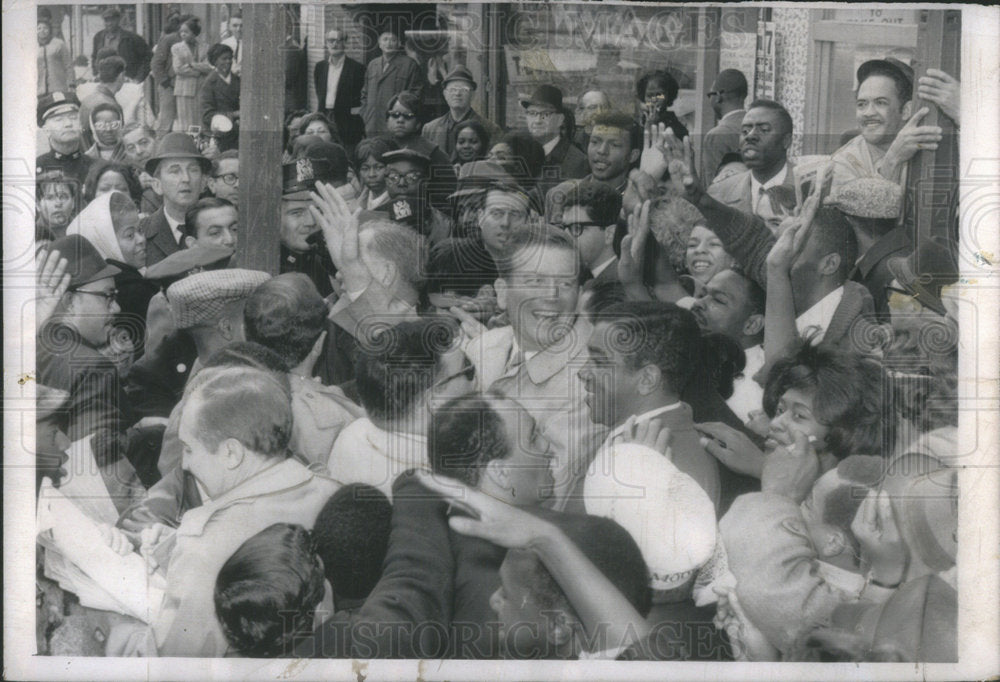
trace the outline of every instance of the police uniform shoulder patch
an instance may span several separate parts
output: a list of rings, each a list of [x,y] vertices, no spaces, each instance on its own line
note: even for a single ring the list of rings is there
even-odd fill
[[[413,213],[410,205],[407,201],[401,200],[393,203],[393,213],[396,219],[401,219],[410,217]]]

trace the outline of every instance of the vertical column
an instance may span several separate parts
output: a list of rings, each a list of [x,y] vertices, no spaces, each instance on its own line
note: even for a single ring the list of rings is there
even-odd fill
[[[238,243],[237,259],[241,266],[277,274],[279,266],[279,242],[282,172],[282,135],[285,75],[281,50],[287,30],[284,5],[250,3],[244,6],[244,36],[248,47],[242,65],[241,112],[239,150],[241,161],[240,205],[241,221],[241,236]]]
[[[696,92],[695,111],[696,128],[690,132],[696,156],[696,163],[699,169],[702,163],[701,152],[703,136],[715,126],[715,115],[706,95],[710,91],[712,83],[719,71],[720,47],[721,9],[717,8],[701,8],[698,12],[698,52],[695,88]]]
[[[935,104],[919,99],[917,92],[917,80],[931,68],[941,70],[958,78],[960,74],[961,11],[922,10],[918,27],[917,52],[914,65],[913,113],[926,106],[930,111],[919,123],[923,126],[939,125],[942,129],[943,138],[936,151],[919,151],[910,162],[907,180],[906,213],[915,219],[916,235],[919,242],[937,236],[954,238],[954,221],[957,208],[958,174],[958,133],[953,121],[941,113]]]

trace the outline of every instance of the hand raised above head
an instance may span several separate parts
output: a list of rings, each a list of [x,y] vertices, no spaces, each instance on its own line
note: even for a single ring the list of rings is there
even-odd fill
[[[639,169],[654,179],[659,180],[667,169],[669,160],[665,154],[664,143],[664,137],[668,128],[662,123],[656,123],[652,117],[648,117],[645,125],[643,147],[641,155]]]
[[[40,328],[49,318],[68,289],[71,278],[67,272],[68,262],[57,250],[41,250],[36,256],[36,266],[37,270],[35,306],[36,318],[36,328]]]
[[[686,136],[683,140],[677,138],[671,130],[667,130],[664,136],[663,145],[669,168],[671,182],[678,193],[684,195],[687,200],[693,203],[697,202],[704,190],[696,171],[695,157],[690,135]]]
[[[362,209],[352,211],[345,200],[332,185],[321,182],[316,182],[316,191],[310,194],[313,203],[310,210],[322,230],[329,254],[339,273],[342,273],[342,281],[346,292],[357,293],[364,291],[372,280],[372,275],[362,260],[361,253],[358,218]]]

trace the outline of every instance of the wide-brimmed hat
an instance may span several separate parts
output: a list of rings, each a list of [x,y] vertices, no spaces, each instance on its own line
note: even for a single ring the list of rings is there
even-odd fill
[[[442,87],[446,87],[449,82],[455,80],[460,80],[468,82],[471,86],[473,90],[477,89],[477,84],[468,68],[463,65],[457,65],[449,71],[442,81]]]
[[[122,271],[117,266],[109,265],[90,241],[79,235],[68,235],[53,242],[49,245],[49,250],[57,251],[68,261],[66,273],[70,275],[70,288],[74,288],[118,274]]]
[[[193,137],[187,133],[179,132],[170,132],[158,141],[154,155],[145,162],[145,171],[151,175],[155,174],[157,168],[161,160],[180,158],[192,158],[197,159],[206,174],[211,170],[211,161],[203,156],[197,146]]]
[[[904,289],[919,302],[940,315],[946,315],[946,309],[941,299],[941,292],[943,287],[956,283],[959,277],[956,257],[953,247],[943,240],[932,239],[924,241],[907,257],[897,256],[887,260],[887,267],[899,284]]]
[[[551,85],[540,85],[534,91],[529,99],[521,100],[521,105],[524,109],[533,104],[537,105],[541,104],[550,106],[554,108],[560,113],[565,113],[563,105],[563,92],[558,88]]]
[[[909,65],[893,57],[886,57],[888,58],[871,60],[865,62],[860,65],[857,71],[857,82],[860,86],[873,70],[884,70],[895,71],[908,81],[911,87],[914,81],[914,71]]]
[[[37,122],[39,127],[42,127],[45,121],[48,118],[59,113],[79,111],[80,102],[72,92],[65,92],[57,91],[49,93],[38,98],[37,111]]]

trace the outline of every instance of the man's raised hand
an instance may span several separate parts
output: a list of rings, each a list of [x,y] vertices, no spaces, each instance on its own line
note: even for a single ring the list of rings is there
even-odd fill
[[[665,155],[663,143],[667,128],[663,123],[655,123],[652,118],[648,118],[645,126],[643,148],[640,158],[640,170],[656,180],[661,179],[668,166],[668,160]]]
[[[316,182],[316,191],[311,193],[313,203],[310,210],[322,230],[330,256],[342,277],[343,284],[346,291],[353,294],[363,292],[372,280],[371,274],[361,257],[358,217],[360,213],[360,208],[352,212],[344,199],[333,186],[322,182]]]

